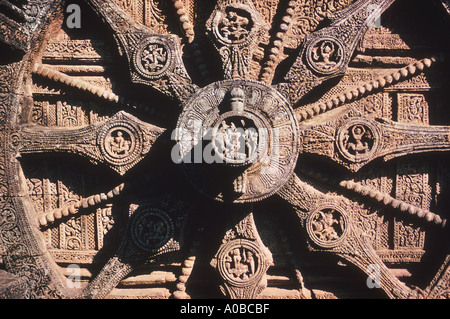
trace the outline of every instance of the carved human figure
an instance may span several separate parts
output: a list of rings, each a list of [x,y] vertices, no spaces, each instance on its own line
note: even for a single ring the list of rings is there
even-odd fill
[[[231,89],[230,93],[229,106],[231,110],[232,114],[221,121],[218,127],[214,137],[216,151],[227,159],[234,161],[246,161],[254,158],[258,143],[258,133],[252,120],[247,118],[244,111],[245,101],[245,92],[239,87]],[[238,115],[242,113],[242,116]]]
[[[229,137],[228,142],[229,142],[227,146],[232,148],[231,158],[235,159],[243,159],[245,156],[245,154],[241,152],[240,153],[241,145],[242,132],[235,126],[234,122],[232,122],[229,129],[228,130],[228,135]]]
[[[316,44],[312,49],[312,60],[316,65],[317,68],[322,70],[327,71],[335,67],[339,61],[339,49],[336,44],[331,41],[321,41]]]
[[[371,144],[373,144],[373,136],[371,133],[370,129],[366,128],[362,125],[354,125],[345,132],[343,136],[343,143],[344,147],[350,154],[354,155],[363,154],[367,154],[371,149]]]
[[[249,271],[250,275],[253,275],[255,273],[256,267],[255,260],[253,254],[254,253],[249,250],[247,250],[246,253],[246,261],[249,266]]]
[[[153,72],[157,72],[163,68],[167,60],[167,53],[163,47],[157,44],[150,44],[143,50],[142,59],[142,64],[148,71]]]
[[[319,211],[316,216],[312,221],[312,229],[314,234],[318,239],[322,241],[327,241],[325,242],[336,240],[340,238],[340,236],[335,228],[335,227],[340,228],[340,224],[338,220],[334,216],[334,210],[327,210],[323,211]]]
[[[116,155],[127,155],[130,149],[130,141],[124,138],[122,131],[117,131],[116,134],[109,139],[109,147],[112,153]]]
[[[167,233],[167,229],[166,225],[162,219],[152,215],[145,218],[143,218],[136,228],[137,236],[140,240],[143,245],[149,248],[154,248],[162,243],[166,237]]]
[[[258,133],[254,127],[247,127],[247,122],[251,122],[243,118],[238,119],[223,120],[218,129],[218,131],[215,137],[215,141],[218,151],[222,153],[226,159],[244,161],[255,158],[254,157],[257,150],[258,142]]]
[[[242,281],[246,281],[250,279],[256,272],[257,262],[253,252],[247,249],[240,247],[242,248],[235,248],[231,250],[226,258],[225,265],[226,270],[234,279],[238,279]]]
[[[232,42],[235,41],[239,41],[245,38],[249,34],[251,27],[251,22],[249,18],[244,16],[243,14],[232,8],[229,8],[226,13],[221,20],[218,27],[220,32],[222,36]]]
[[[245,141],[249,158],[253,158],[256,151],[257,151],[258,141],[258,134],[256,130],[257,129],[250,128],[246,129],[244,133]]]

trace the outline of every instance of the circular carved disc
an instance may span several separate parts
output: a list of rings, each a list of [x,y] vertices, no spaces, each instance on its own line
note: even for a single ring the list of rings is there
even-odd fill
[[[265,263],[263,256],[258,247],[255,243],[249,240],[241,239],[231,241],[224,245],[218,253],[218,269],[221,276],[230,284],[236,287],[247,287],[259,282],[266,269],[266,267],[262,264]]]
[[[172,222],[169,216],[163,212],[157,209],[143,209],[143,210],[136,212],[131,223],[131,237],[135,245],[144,251],[151,252],[155,252],[163,248],[173,236],[173,227]]]
[[[344,123],[337,131],[336,138],[337,147],[342,157],[355,163],[359,163],[370,159],[376,152],[381,138],[380,137],[379,129],[368,121],[362,118],[354,118]]]
[[[100,147],[100,149],[106,160],[112,164],[117,165],[126,165],[132,163],[142,152],[142,139],[137,128],[129,122],[121,121],[115,121],[104,126],[100,131],[97,138],[97,142]]]
[[[310,239],[317,245],[324,248],[332,248],[338,246],[347,236],[349,225],[348,217],[342,209],[333,205],[327,205],[317,209],[309,215],[306,221],[306,229]]]
[[[179,119],[176,132],[176,137],[179,154],[183,169],[194,186],[203,193],[218,200],[239,203],[257,201],[272,195],[288,180],[292,173],[298,156],[298,124],[291,107],[285,98],[275,90],[258,82],[239,80],[228,80],[214,83],[202,89],[187,102]],[[218,149],[224,150],[219,154]],[[210,165],[196,165],[205,163]]]

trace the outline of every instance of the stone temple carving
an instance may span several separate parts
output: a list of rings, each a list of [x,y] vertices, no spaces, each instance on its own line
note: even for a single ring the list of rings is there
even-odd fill
[[[306,299],[351,298],[449,298],[448,210],[450,190],[450,137],[447,33],[450,20],[448,1],[344,0],[309,1],[305,0],[158,0],[15,1],[0,1],[0,298],[273,298]],[[69,4],[80,7],[81,29],[67,24]]]

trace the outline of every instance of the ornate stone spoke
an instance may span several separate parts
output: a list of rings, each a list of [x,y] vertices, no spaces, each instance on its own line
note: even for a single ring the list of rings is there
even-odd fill
[[[76,78],[76,77],[68,75],[62,72],[56,70],[49,65],[39,64],[41,63],[35,63],[32,72],[38,75],[51,80],[57,83],[60,83],[69,87],[83,91],[87,92],[104,100],[110,102],[116,103],[122,106],[135,109],[141,109],[146,111],[150,110],[149,106],[144,106],[138,103],[132,101],[122,96],[120,96],[109,90],[104,88]]]
[[[442,218],[438,215],[402,201],[392,197],[388,194],[380,192],[369,187],[361,185],[360,183],[356,183],[353,181],[341,181],[339,184],[340,186],[366,197],[374,199],[376,201],[385,205],[417,217],[426,221],[430,223],[441,226],[443,228],[447,225],[447,220]]]
[[[400,69],[395,70],[386,75],[381,76],[374,80],[369,81],[355,88],[353,88],[345,92],[322,101],[301,107],[296,108],[295,111],[297,118],[299,122],[309,120],[315,121],[317,116],[324,113],[339,107],[343,107],[347,106],[351,108],[351,103],[358,101],[364,98],[377,93],[398,83],[419,75],[424,71],[428,69],[438,62],[442,62],[445,58],[444,56],[437,57],[433,57],[420,60]]]
[[[182,102],[190,96],[196,89],[196,85],[193,84],[186,70],[181,57],[180,39],[174,35],[157,33],[153,30],[136,22],[117,5],[114,1],[100,0],[90,0],[89,2],[95,12],[109,25],[112,30],[119,47],[120,53],[126,57],[129,64],[131,82],[138,83],[150,86],[177,101]]]
[[[315,252],[324,252],[340,256],[353,264],[369,276],[368,280],[374,280],[389,298],[408,298],[415,297],[415,293],[398,279],[392,273],[382,261],[371,244],[368,235],[358,228],[356,221],[357,217],[351,210],[348,200],[336,196],[323,193],[315,189],[294,175],[288,183],[277,194],[293,206],[298,215],[307,235],[307,240],[310,251]],[[378,277],[374,278],[374,272]]]
[[[130,264],[129,262],[119,257],[116,256],[108,260],[107,264],[103,267],[99,274],[94,278],[78,297],[90,299],[102,299],[106,297],[120,282],[123,279],[135,269],[135,265]]]
[[[383,157],[385,161],[398,157],[416,153],[448,151],[450,150],[450,126],[429,126],[404,124],[388,120],[380,119],[382,140],[381,148],[377,153],[376,157]]]
[[[314,207],[316,203],[325,198],[325,195],[310,185],[304,182],[295,174],[290,178],[290,179],[277,193],[278,197],[279,196],[289,203],[294,207],[298,214],[304,214],[301,212],[308,212]]]
[[[334,177],[326,175],[317,171],[313,171],[309,169],[301,168],[299,170],[305,175],[329,186],[334,187],[338,185],[343,188],[351,191],[363,197],[377,202],[383,206],[392,208],[397,211],[400,211],[409,215],[418,217],[420,219],[432,224],[440,226],[443,228],[447,225],[447,220],[436,214],[393,197],[389,194],[377,190],[372,187],[363,185],[353,180],[347,180],[341,181]]]
[[[257,11],[251,1],[233,1],[219,0],[216,7],[207,23],[207,30],[213,44],[218,51],[222,60],[224,79],[248,78],[249,68],[254,52],[263,33],[266,31],[267,27]]]
[[[415,299],[419,297],[420,291],[411,289],[402,282],[388,269],[366,238],[353,234],[347,240],[342,246],[336,249],[335,253],[359,268],[367,275],[367,281],[383,290],[389,298],[402,299]]]
[[[303,126],[303,144],[300,152],[307,154],[314,154],[326,157],[353,171],[357,171],[370,162],[378,158],[382,158],[386,161],[398,157],[418,153],[446,151],[450,150],[450,126],[430,126],[405,124],[383,119],[373,120],[363,117],[353,117],[341,116],[341,117],[325,124],[307,126]]]
[[[155,126],[141,121],[126,112],[121,111],[106,122],[93,124],[86,127],[65,129],[53,128],[34,125],[25,125],[12,134],[13,146],[20,154],[61,152],[77,154],[86,157],[94,163],[103,163],[122,175],[144,158],[157,138],[163,133],[164,129]]]
[[[106,193],[102,193],[89,196],[76,201],[72,201],[66,204],[62,207],[49,212],[46,212],[38,216],[39,226],[43,228],[53,224],[57,221],[69,216],[76,216],[80,212],[80,208],[84,209],[98,205],[111,199],[119,195],[123,190],[125,184],[120,184],[113,189]]]
[[[216,270],[223,281],[221,289],[224,294],[233,299],[253,299],[264,289],[267,284],[266,273],[268,269],[273,263],[272,255],[268,249],[262,242],[257,231],[251,210],[251,206],[246,205],[238,207],[228,207],[229,221],[226,228],[227,230],[221,245],[210,264]]]
[[[286,83],[280,84],[281,89],[287,85],[291,103],[294,105],[304,96],[313,89],[329,79],[343,75],[346,71],[350,61],[359,41],[369,26],[373,25],[375,21],[395,0],[359,0],[346,8],[328,17],[330,22],[328,26],[307,35],[302,45],[299,55],[287,74],[285,78]]]
[[[153,195],[146,194],[147,198],[135,202],[129,205],[129,219],[126,229],[116,253],[105,265],[99,273],[82,292],[81,297],[94,299],[106,297],[119,283],[123,279],[134,270],[138,267],[151,262],[158,256],[180,250],[183,232],[182,226],[186,217],[190,210],[190,204],[183,199],[172,197],[166,194],[159,194],[159,197]]]
[[[450,287],[450,256],[448,253],[443,264],[440,268],[430,284],[426,290],[426,299],[449,299]],[[450,9],[450,6],[447,7]]]

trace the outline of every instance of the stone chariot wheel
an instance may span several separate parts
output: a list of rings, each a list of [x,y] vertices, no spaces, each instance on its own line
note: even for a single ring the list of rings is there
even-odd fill
[[[448,1],[343,0],[339,1],[207,0],[135,0],[39,1],[3,1],[0,5],[0,292],[2,298],[300,298],[448,298],[450,269],[448,219],[450,130],[448,105],[448,41],[443,41],[449,26]]]

